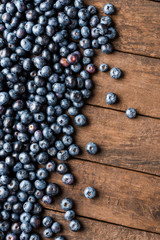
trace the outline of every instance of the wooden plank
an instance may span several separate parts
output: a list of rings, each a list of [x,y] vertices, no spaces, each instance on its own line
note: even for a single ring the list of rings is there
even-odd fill
[[[152,233],[136,230],[107,223],[97,221],[80,217],[78,218],[82,224],[83,226],[83,230],[78,232],[72,232],[70,231],[68,226],[68,222],[64,220],[64,217],[62,213],[57,212],[53,211],[45,210],[44,215],[45,216],[47,215],[53,217],[54,220],[59,222],[62,224],[63,228],[62,234],[69,240],[70,239],[75,240],[79,239],[84,240],[98,240],[102,239],[109,240],[151,240],[160,240],[160,235]],[[43,229],[42,227],[40,230],[41,235],[42,235]],[[48,239],[43,237],[43,239]]]
[[[71,169],[75,176],[76,180],[76,184],[72,186],[64,186],[61,180],[62,177],[57,173],[53,173],[49,181],[57,183],[62,188],[62,194],[54,200],[52,204],[46,208],[57,210],[61,210],[60,205],[61,200],[65,197],[69,197],[72,198],[75,204],[75,209],[78,215],[105,221],[133,228],[137,228],[141,230],[145,230],[153,232],[160,233],[160,192],[160,178],[158,177],[127,170],[106,166],[99,164],[72,159],[70,162]],[[98,194],[96,198],[89,200],[84,197],[83,192],[86,186],[94,186],[97,190]],[[44,207],[47,206],[43,203]]]
[[[135,119],[128,119],[124,113],[96,107],[86,106],[83,112],[86,116],[88,120],[88,125],[81,128],[76,127],[76,134],[75,138],[76,142],[82,148],[82,154],[77,157],[105,164],[127,168],[149,173],[160,175],[160,153],[159,149],[160,137],[160,121],[157,119],[148,118],[139,116]],[[85,151],[85,147],[87,143],[92,141],[97,143],[100,149],[99,153],[93,156],[89,154]]]
[[[109,72],[103,73],[99,71],[93,76],[93,80],[95,85],[93,92],[93,97],[87,101],[91,104],[114,109],[126,111],[126,109],[130,107],[134,107],[140,114],[155,117],[160,117],[160,79],[160,60],[146,57],[137,56],[137,55],[115,52],[111,55],[100,54],[100,51],[96,51],[97,55],[93,58],[98,69],[102,62],[109,64],[110,68],[119,67],[123,72],[123,77],[118,80],[111,78]],[[119,103],[112,105],[108,105],[105,100],[105,95],[109,92],[114,92],[118,95],[119,99]]]
[[[134,53],[143,55],[148,56],[156,57],[160,57],[160,47],[159,49],[160,41],[160,3],[156,2],[141,0],[136,1],[122,0],[111,0],[110,2],[114,4],[118,13],[112,16],[116,24],[116,28],[120,37],[115,41],[115,49],[126,52]],[[104,0],[99,1],[95,0],[86,0],[87,5],[93,4],[99,9],[100,15],[104,15],[103,11],[103,7],[107,2]]]

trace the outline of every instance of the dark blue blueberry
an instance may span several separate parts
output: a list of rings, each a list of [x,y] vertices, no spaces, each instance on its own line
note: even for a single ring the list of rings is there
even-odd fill
[[[89,5],[87,9],[91,15],[93,15],[97,13],[97,10],[95,6],[91,5]]]
[[[81,37],[81,31],[79,29],[75,29],[73,30],[72,30],[71,34],[71,38],[75,40],[79,40]]]
[[[117,102],[117,95],[115,93],[111,92],[107,94],[106,93],[105,99],[108,104],[111,105]]]
[[[10,98],[9,99],[9,94],[6,92],[1,92],[0,95],[0,106],[3,105],[7,104],[8,103]]]
[[[126,116],[131,119],[135,118],[137,114],[135,109],[133,108],[128,108],[126,111]]]
[[[69,116],[67,114],[63,114],[57,117],[57,124],[62,127],[67,126],[69,122]]]
[[[31,51],[32,47],[32,43],[30,41],[26,39],[22,39],[20,43],[22,48],[26,51],[29,52],[27,51]]]
[[[46,228],[43,232],[43,236],[46,238],[51,238],[53,236],[53,232],[50,228]]]
[[[97,39],[93,39],[92,42],[92,47],[95,48],[99,48],[99,43]],[[91,61],[90,60],[90,62],[91,62]],[[83,63],[84,63],[84,62],[83,61]]]
[[[31,218],[31,214],[27,212],[22,212],[24,213],[21,213],[20,217],[20,221],[23,222],[29,222]]]
[[[0,186],[0,199],[2,200],[7,198],[9,194],[9,193],[8,189],[4,186]]]
[[[52,197],[47,195],[45,195],[42,197],[42,201],[46,204],[51,204],[52,202]]]
[[[56,156],[57,152],[56,148],[55,147],[51,147],[50,149],[49,147],[47,151],[50,156]]]
[[[23,222],[20,227],[22,231],[27,232],[25,233],[30,233],[32,229],[32,228],[31,224],[27,222]]]
[[[92,187],[86,187],[84,191],[84,196],[89,199],[91,199],[95,197],[96,195],[96,190]]]
[[[67,173],[65,174],[64,174],[62,178],[62,182],[67,185],[70,185],[74,183],[74,177],[71,173]]]
[[[108,3],[104,6],[103,11],[104,13],[108,15],[110,15],[115,13],[115,9],[113,5],[110,3]]]
[[[52,232],[56,234],[57,233],[61,232],[62,227],[61,227],[60,223],[56,222],[54,222],[51,227]]]
[[[61,202],[61,208],[66,211],[71,210],[73,206],[73,202],[72,199],[68,198],[64,198]]]
[[[70,230],[75,232],[80,230],[81,226],[79,221],[75,219],[71,221],[70,220],[69,226]]]
[[[121,77],[122,73],[120,69],[116,67],[115,67],[111,69],[110,72],[110,76],[115,79],[119,79]]]
[[[71,145],[73,140],[71,136],[65,135],[62,137],[62,141],[65,146],[67,146]]]
[[[58,185],[53,183],[49,183],[46,188],[46,194],[51,197],[55,196],[59,193],[59,189]]]
[[[67,221],[70,221],[74,219],[75,217],[75,211],[71,210],[70,210],[66,211],[66,212],[64,216]]]
[[[61,140],[57,140],[55,143],[55,146],[58,151],[59,149],[59,151],[64,149],[64,145],[62,141]]]
[[[84,50],[84,56],[89,57],[93,57],[94,55],[95,54],[93,49],[88,49],[90,48]]]
[[[91,34],[92,38],[96,38],[97,39],[100,35],[99,30],[95,27],[91,29]]]
[[[112,20],[111,17],[107,16],[103,16],[102,18],[101,16],[100,23],[108,26],[110,26],[112,24]]]
[[[93,15],[90,20],[89,23],[92,28],[97,26],[97,25],[99,22],[99,17],[97,15]]]
[[[45,216],[42,221],[43,226],[46,228],[52,227],[51,226],[53,222],[53,219],[49,216]]]
[[[116,38],[117,34],[116,30],[114,29],[116,28],[111,27],[107,29],[109,30],[108,31],[106,35],[105,36],[112,40]]]
[[[86,117],[82,114],[78,114],[74,119],[75,124],[78,126],[84,126],[86,123]]]
[[[75,144],[71,144],[68,149],[68,151],[71,156],[74,156],[78,155],[80,151],[79,147]]]
[[[83,8],[79,10],[78,13],[78,17],[83,20],[85,20],[89,19],[90,15],[90,12],[85,8]]]
[[[90,47],[91,45],[91,41],[90,40],[86,38],[82,38],[79,42],[80,47],[84,49],[86,49]]]
[[[62,131],[64,131],[62,132],[68,135],[72,135],[74,133],[74,129],[72,125],[66,125],[68,126],[63,127]]]
[[[99,70],[102,72],[106,72],[109,68],[109,66],[105,63],[104,63],[100,65]]]
[[[22,180],[19,185],[20,190],[26,192],[30,191],[32,187],[32,185],[30,181],[26,180]]]
[[[14,233],[9,233],[7,234],[5,239],[8,240],[17,240],[18,239],[16,234]]]
[[[63,175],[64,174],[68,172],[68,167],[66,163],[61,163],[57,165],[57,169],[56,169],[58,173]]]
[[[67,150],[60,150],[62,151],[58,151],[57,156],[58,159],[62,161],[66,161],[69,157],[69,154]]]
[[[101,51],[104,53],[108,54],[112,53],[113,49],[113,45],[111,43],[107,43],[107,44],[101,46]]]
[[[81,28],[81,34],[83,38],[88,38],[90,35],[90,29],[86,26],[85,26]]]
[[[104,45],[108,42],[108,38],[105,36],[100,36],[99,38],[98,36],[98,41],[99,45]]]
[[[19,237],[20,240],[29,240],[29,234],[24,232],[22,232]]]

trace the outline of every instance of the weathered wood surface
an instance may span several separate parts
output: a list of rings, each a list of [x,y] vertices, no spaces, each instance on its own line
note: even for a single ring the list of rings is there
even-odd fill
[[[75,202],[75,208],[78,215],[114,223],[133,228],[136,228],[153,232],[160,233],[160,192],[160,178],[158,177],[127,170],[106,166],[99,164],[72,159],[70,162],[71,169],[75,176],[76,180],[76,184],[72,186],[64,186],[61,180],[61,176],[57,173],[53,173],[49,181],[58,183],[62,190],[62,194],[50,205],[44,205],[45,207],[62,211],[59,204],[64,197],[71,197]],[[89,200],[84,197],[83,192],[86,186],[93,186],[97,189],[98,195],[94,200]],[[92,240],[93,235],[89,236]]]
[[[132,1],[124,0],[112,0],[108,2],[110,2],[114,4],[118,13],[112,16],[116,24],[116,28],[118,32],[120,37],[115,41],[114,46],[115,44],[115,49],[126,52],[135,53],[141,55],[156,57],[160,57],[160,13],[160,6],[159,2],[150,1],[144,0],[136,0]],[[104,15],[103,11],[103,7],[108,1],[104,0],[99,1],[95,0],[85,0],[87,5],[93,4],[98,8],[101,15]]]
[[[54,220],[59,222],[63,225],[63,229],[62,233],[58,234],[64,235],[67,239],[76,240],[80,239],[83,240],[103,240],[101,239],[108,240],[156,240],[160,240],[160,235],[152,233],[136,230],[111,224],[88,219],[82,217],[78,217],[83,226],[83,231],[77,232],[72,232],[70,231],[68,226],[68,222],[64,220],[64,214],[58,212],[45,210],[44,215],[48,215],[52,217],[53,217]],[[43,228],[41,229],[41,233],[42,235]],[[42,239],[46,239],[48,238],[44,238]]]
[[[139,114],[160,118],[160,60],[152,58],[139,56],[137,55],[115,52],[111,55],[101,54],[100,50],[95,52],[97,53],[94,59],[95,64],[98,68],[101,63],[107,63],[110,67],[110,69],[114,67],[119,67],[123,72],[123,77],[117,80],[110,77],[109,71],[104,73],[105,72],[98,71],[94,74],[93,79],[95,86],[93,93],[93,97],[87,101],[91,104],[114,109],[126,111],[127,108],[132,107],[136,109]],[[108,105],[105,100],[105,95],[109,92],[114,92],[118,95],[119,99],[119,103],[112,105]]]
[[[116,166],[132,169],[153,174],[160,175],[160,153],[159,149],[160,139],[160,120],[139,116],[135,119],[128,119],[125,114],[126,113],[90,106],[86,106],[83,112],[86,116],[88,120],[88,125],[81,128],[76,127],[76,135],[75,139],[79,146],[81,146],[82,151],[81,155],[78,155],[78,158],[87,159],[91,161]],[[97,143],[101,150],[94,156],[89,154],[85,151],[85,147],[87,143],[92,141]]]

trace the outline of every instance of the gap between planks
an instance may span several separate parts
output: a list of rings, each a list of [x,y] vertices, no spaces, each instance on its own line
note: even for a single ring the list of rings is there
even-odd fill
[[[111,108],[107,107],[106,107],[98,105],[92,104],[88,102],[89,103],[85,103],[85,105],[94,107],[99,108],[105,109],[118,112],[125,113],[125,111],[120,109],[116,109],[109,107]],[[139,113],[137,113],[138,115],[144,117],[154,119],[160,120],[160,117],[156,117],[148,115],[144,115]]]

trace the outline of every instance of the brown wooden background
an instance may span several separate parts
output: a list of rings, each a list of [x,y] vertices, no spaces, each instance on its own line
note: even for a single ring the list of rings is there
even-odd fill
[[[110,2],[116,6],[117,12],[113,17],[120,37],[114,42],[115,50],[114,54],[108,55],[102,54],[99,49],[95,58],[96,66],[103,62],[107,63],[111,68],[116,66],[121,68],[124,73],[124,77],[118,80],[111,79],[108,73],[97,72],[94,76],[95,87],[93,96],[88,102],[83,111],[87,117],[89,124],[81,129],[77,128],[76,142],[84,149],[88,141],[93,141],[99,145],[101,149],[100,153],[94,156],[89,155],[85,151],[78,157],[68,161],[76,178],[76,184],[73,186],[64,187],[61,180],[61,176],[55,173],[52,174],[51,181],[59,184],[63,191],[62,195],[50,206],[45,205],[46,210],[45,213],[50,215],[65,226],[63,232],[67,239],[76,240],[160,240],[160,1],[138,0],[115,0]],[[64,215],[60,207],[60,203],[63,197],[71,197],[75,202],[75,207],[78,217],[82,223],[83,228],[80,232],[76,233],[71,232],[68,228],[68,222],[64,221]],[[98,192],[97,198],[93,200],[86,200],[83,195],[84,188],[91,185],[95,187]],[[105,101],[105,94],[111,91],[117,93],[120,100],[116,105],[108,106]],[[129,120],[125,115],[125,110],[129,107],[135,107],[139,114],[137,118],[133,120]],[[104,0],[85,0],[88,5],[92,4],[98,7],[101,16],[103,7],[107,2]]]

